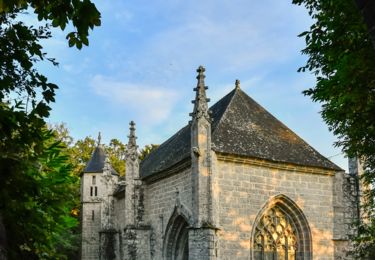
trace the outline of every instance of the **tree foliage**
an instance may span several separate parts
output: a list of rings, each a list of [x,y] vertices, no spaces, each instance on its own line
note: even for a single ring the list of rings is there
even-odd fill
[[[68,158],[64,153],[64,144],[57,140],[50,130],[44,129],[41,134],[43,139],[43,147],[42,152],[12,166],[13,174],[8,178],[1,180],[3,185],[0,191],[0,204],[2,208],[2,214],[7,232],[8,254],[9,259],[51,259],[62,258],[77,249],[78,238],[75,229],[78,223],[77,217],[71,210],[76,206],[77,200],[76,196],[77,192],[78,178],[72,174]]]
[[[74,141],[73,137],[71,137],[68,129],[64,123],[51,126],[58,137],[67,147],[67,154],[69,157],[69,161],[73,166],[73,172],[76,176],[80,176],[90,159],[97,145],[97,141],[93,138],[89,136],[85,137],[85,138]],[[109,157],[110,162],[113,168],[121,175],[125,175],[125,157],[126,145],[117,139],[111,139],[108,145],[104,144],[101,144],[104,148],[106,152]]]
[[[159,147],[159,145],[155,144],[151,144],[149,145],[145,145],[145,146],[142,150],[141,148],[140,154],[140,158],[139,156],[140,161],[143,161],[148,155]]]
[[[36,258],[49,259],[61,258],[73,242],[75,222],[70,216],[70,210],[75,201],[71,196],[76,186],[76,177],[69,173],[70,169],[62,144],[55,141],[53,135],[46,130],[45,119],[49,116],[51,103],[55,101],[55,92],[58,86],[48,81],[47,77],[37,70],[36,65],[41,62],[48,61],[54,66],[58,63],[44,52],[41,40],[48,40],[51,36],[51,27],[65,28],[70,23],[73,31],[67,34],[68,45],[80,48],[84,45],[88,45],[88,37],[89,31],[100,24],[100,14],[93,3],[89,0],[40,1],[36,0],[0,0],[0,194],[0,226],[5,227],[6,234],[0,234],[2,238],[8,238],[0,240],[0,251],[7,249],[10,259],[32,259]],[[45,22],[40,27],[25,24],[19,16],[27,11],[33,11],[39,20]]]
[[[306,65],[300,68],[299,72],[311,71],[316,77],[316,85],[302,92],[311,97],[313,101],[322,103],[321,114],[328,127],[338,138],[336,145],[342,147],[343,151],[352,157],[358,157],[363,160],[365,172],[362,177],[365,185],[370,185],[375,182],[375,51],[371,43],[367,28],[359,11],[356,7],[354,1],[293,0],[293,4],[304,5],[307,9],[314,22],[309,29],[298,36],[305,38],[306,46],[301,52],[309,56]],[[370,219],[366,220],[359,228],[359,235],[356,239],[357,245],[357,256],[366,257],[375,247],[375,229],[373,217],[374,203],[374,189],[367,189],[366,194],[364,209]]]
[[[23,10],[32,9],[37,16],[39,21],[49,21],[53,27],[60,27],[63,31],[70,22],[75,30],[68,33],[66,37],[68,40],[69,46],[75,46],[79,49],[81,49],[83,44],[88,46],[89,42],[88,40],[89,30],[101,25],[100,13],[95,6],[90,0],[63,0],[59,1],[51,0],[42,1],[36,0],[4,0],[0,2],[0,14],[16,14]]]

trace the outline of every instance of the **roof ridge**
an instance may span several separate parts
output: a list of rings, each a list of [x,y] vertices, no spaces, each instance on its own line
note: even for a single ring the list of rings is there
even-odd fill
[[[225,96],[214,104],[210,109],[210,111],[212,107],[217,104],[227,96],[231,94],[232,94],[231,98],[226,107],[223,114],[222,114],[220,118],[213,128],[211,132],[211,136],[213,136],[215,132],[218,128],[218,126],[224,117],[228,110],[227,109],[231,104],[236,93],[242,89],[239,88],[235,88]]]

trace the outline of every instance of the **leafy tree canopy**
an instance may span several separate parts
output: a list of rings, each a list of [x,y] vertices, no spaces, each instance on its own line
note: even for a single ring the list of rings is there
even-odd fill
[[[0,192],[0,205],[6,209],[1,211],[5,227],[7,231],[7,244],[8,258],[13,259],[64,259],[70,254],[77,250],[78,236],[76,229],[78,222],[77,215],[72,211],[77,205],[77,198],[79,182],[78,177],[71,173],[71,165],[66,154],[64,153],[65,145],[56,139],[51,131],[44,129],[41,134],[43,138],[43,150],[36,156],[12,166],[14,174],[3,183]]]
[[[301,52],[309,56],[306,65],[300,68],[302,72],[309,71],[316,76],[316,85],[302,92],[311,97],[313,101],[322,103],[321,114],[328,127],[338,138],[336,145],[342,147],[343,151],[352,157],[358,157],[362,159],[365,171],[362,177],[365,184],[375,183],[375,51],[371,43],[367,28],[359,11],[356,6],[354,1],[293,0],[293,4],[304,5],[307,9],[314,22],[307,31],[303,32],[298,36],[305,38],[306,46]],[[364,208],[370,218],[359,229],[360,233],[357,239],[357,256],[362,257],[368,256],[371,251],[375,253],[375,223],[373,216],[375,194],[373,189],[368,189],[365,193],[366,198]]]
[[[70,162],[73,166],[73,172],[76,176],[80,176],[89,161],[90,160],[95,148],[97,145],[97,141],[93,138],[89,136],[85,137],[85,138],[74,141],[70,134],[68,129],[64,123],[52,126],[57,135],[59,139],[66,144],[67,148],[67,153]],[[111,139],[108,145],[102,144],[106,152],[109,157],[112,167],[121,175],[125,175],[125,157],[126,145],[117,139]]]
[[[139,156],[140,161],[143,161],[148,155],[159,147],[159,145],[155,144],[149,144],[151,145],[146,145],[142,150],[141,148],[140,154],[140,158]]]
[[[50,103],[55,101],[55,92],[58,86],[48,81],[47,77],[41,74],[35,67],[37,63],[45,60],[50,61],[54,65],[58,64],[53,58],[48,58],[40,41],[51,37],[50,26],[64,28],[70,22],[74,31],[68,33],[67,38],[70,46],[75,46],[80,49],[83,45],[88,45],[88,35],[89,31],[100,24],[100,14],[93,3],[88,0],[81,1],[77,0],[48,1],[6,0],[0,2],[0,124],[0,146],[1,156],[15,159],[26,154],[23,152],[31,149],[37,152],[43,146],[37,142],[42,139],[40,133],[45,124],[43,119],[49,116]],[[41,22],[45,20],[46,24],[36,28],[21,21],[17,16],[26,11],[33,10]]]
[[[70,47],[75,45],[77,48],[81,49],[83,44],[87,46],[89,43],[88,38],[89,30],[101,25],[100,13],[95,6],[90,0],[63,0],[59,1],[51,0],[44,1],[34,0],[4,0],[0,2],[0,14],[7,14],[18,13],[22,10],[25,10],[31,8],[37,16],[38,20],[51,22],[53,27],[60,27],[63,31],[70,22],[75,30],[76,31],[69,32],[66,37],[68,40]]]
[[[84,45],[88,45],[88,37],[89,31],[100,24],[100,14],[91,0],[63,0],[59,1],[17,0],[0,0],[0,194],[0,227],[5,227],[6,234],[0,234],[0,255],[7,249],[10,259],[60,259],[73,243],[74,227],[77,223],[70,215],[70,209],[75,203],[74,197],[77,177],[71,174],[68,160],[62,142],[56,142],[55,137],[45,128],[45,119],[49,116],[51,103],[55,101],[55,92],[58,86],[48,81],[47,77],[39,72],[34,65],[45,60],[57,65],[56,61],[44,52],[41,41],[51,37],[51,27],[58,27],[64,30],[67,24],[71,24],[72,31],[67,34],[68,45],[80,48]],[[45,21],[44,25],[37,27],[25,24],[19,16],[26,11],[34,11],[40,21]],[[4,228],[0,228],[0,232],[4,232]]]

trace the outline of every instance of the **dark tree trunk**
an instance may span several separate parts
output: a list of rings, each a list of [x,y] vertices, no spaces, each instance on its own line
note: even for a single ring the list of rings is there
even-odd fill
[[[375,0],[355,0],[356,4],[363,16],[365,22],[368,28],[369,33],[374,47],[375,49]]]
[[[0,211],[0,260],[6,260],[7,258],[7,253],[6,255],[7,249],[7,245],[6,232],[5,227],[3,223],[3,219]]]

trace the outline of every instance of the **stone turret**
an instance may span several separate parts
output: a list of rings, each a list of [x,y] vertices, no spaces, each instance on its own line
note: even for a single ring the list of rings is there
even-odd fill
[[[105,239],[102,233],[113,228],[113,220],[112,215],[113,199],[112,195],[114,188],[118,181],[118,174],[112,167],[110,164],[104,148],[101,142],[101,136],[99,132],[97,144],[91,157],[81,176],[81,180],[82,228],[82,252],[81,259],[98,259],[98,256],[103,252],[102,247]]]

